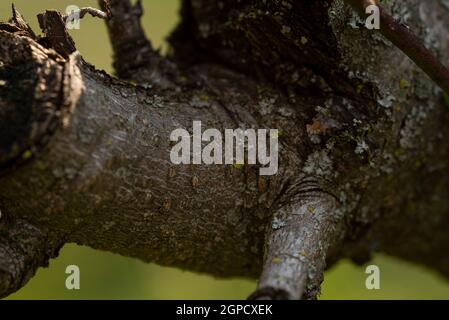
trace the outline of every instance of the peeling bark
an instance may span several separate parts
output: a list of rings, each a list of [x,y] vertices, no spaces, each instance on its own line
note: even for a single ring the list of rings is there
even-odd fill
[[[48,11],[38,17],[46,35],[37,38],[16,11],[11,21],[0,25],[0,226],[0,297],[19,289],[65,243],[72,242],[165,265],[174,266],[220,276],[261,277],[254,298],[311,299],[317,297],[324,270],[345,256],[361,264],[374,252],[383,252],[425,265],[449,276],[449,260],[443,253],[449,250],[449,195],[448,158],[449,113],[442,103],[441,92],[402,52],[376,33],[351,27],[357,16],[344,1],[232,1],[224,3],[201,0],[184,0],[182,22],[171,38],[174,53],[168,58],[160,57],[145,37],[138,18],[142,15],[140,1],[134,8],[128,0],[110,0],[111,18],[106,21],[114,51],[114,64],[119,80],[84,62],[64,27],[64,19],[58,12]],[[204,128],[280,128],[280,170],[274,177],[259,176],[258,166],[175,166],[170,161],[170,132],[181,127],[191,131],[192,121],[201,120]],[[408,18],[407,23],[442,61],[449,59],[449,20],[440,1],[387,2],[389,12]]]

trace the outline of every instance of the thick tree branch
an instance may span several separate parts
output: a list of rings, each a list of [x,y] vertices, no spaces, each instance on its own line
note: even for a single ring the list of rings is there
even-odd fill
[[[35,159],[19,169],[10,169],[0,185],[1,210],[9,215],[30,221],[38,227],[45,227],[60,234],[60,239],[106,250],[113,246],[115,252],[166,265],[177,264],[185,268],[225,276],[239,275],[256,276],[260,270],[265,224],[270,218],[272,209],[281,193],[287,197],[295,188],[287,193],[281,190],[298,176],[300,168],[294,148],[281,148],[280,157],[283,164],[279,170],[280,174],[272,177],[259,177],[259,166],[246,166],[239,168],[229,165],[213,166],[173,165],[170,160],[170,135],[173,130],[181,128],[191,129],[193,121],[201,121],[204,128],[269,128],[288,127],[294,129],[283,137],[280,143],[302,139],[301,126],[294,128],[298,121],[290,116],[294,111],[285,98],[281,97],[272,88],[255,83],[242,76],[213,65],[202,67],[192,74],[202,75],[178,90],[156,90],[116,80],[84,63],[76,51],[63,61],[64,68],[57,69],[53,77],[59,80],[59,86],[44,87],[46,96],[59,96],[58,105],[65,101],[71,101],[68,118],[58,118],[57,131],[44,149],[34,148]],[[2,75],[4,83],[11,84],[13,75],[26,66],[35,66],[36,70],[58,66],[60,57],[51,49],[45,49],[28,37],[20,37],[5,31],[0,31],[0,42],[23,51],[22,56],[10,56],[9,50],[2,50],[0,58],[8,72]],[[32,84],[29,90],[30,101],[25,103],[13,101],[11,96],[2,97],[2,104],[11,105],[10,114],[29,114],[18,107],[33,105],[33,110],[46,109],[46,102],[39,100],[39,92]],[[272,117],[274,111],[269,106],[259,109],[259,100],[276,96],[285,113]],[[34,71],[20,75],[25,80],[37,76]],[[211,256],[216,263],[196,258],[203,255]],[[6,154],[14,149],[8,145],[4,148]],[[7,126],[9,131],[14,131],[14,126]],[[36,125],[36,120],[32,117],[31,124]],[[43,55],[32,55],[37,51]]]
[[[316,296],[324,267],[343,257],[359,260],[375,251],[382,251],[427,265],[449,275],[449,264],[442,252],[448,252],[449,199],[449,147],[447,143],[449,114],[445,108],[437,108],[438,100],[427,77],[411,71],[411,64],[399,51],[387,46],[377,46],[372,56],[363,39],[347,25],[346,17],[329,17],[333,12],[347,13],[348,7],[340,1],[340,9],[330,1],[275,1],[226,3],[195,0],[186,16],[192,17],[183,26],[186,39],[198,41],[192,48],[202,50],[201,64],[188,64],[184,79],[173,77],[165,62],[149,64],[154,58],[129,1],[111,1],[114,18],[127,26],[115,44],[116,60],[123,67],[128,61],[116,57],[132,57],[129,67],[140,72],[124,74],[126,80],[141,77],[138,83],[122,82],[96,69],[82,60],[65,29],[63,16],[52,10],[40,16],[46,37],[36,39],[18,18],[0,25],[0,161],[4,174],[0,181],[0,212],[12,222],[1,229],[0,262],[0,286],[4,294],[17,289],[34,269],[62,243],[73,242],[153,262],[223,276],[257,277],[263,271],[256,298],[312,298]],[[170,134],[176,129],[192,130],[192,121],[201,121],[203,129],[279,128],[279,172],[273,177],[260,176],[258,165],[175,165],[170,160]],[[387,53],[380,71],[378,60],[371,58],[378,52]],[[24,233],[15,245],[15,224],[21,225]],[[107,21],[111,36],[123,26]],[[32,250],[21,250],[21,239],[30,239]],[[405,76],[409,77],[410,88],[400,87],[397,82]],[[253,67],[261,72],[256,75],[239,73],[236,69],[249,71]],[[130,46],[135,39],[135,47],[148,55],[133,54]],[[441,22],[439,32],[445,35],[449,27]],[[228,61],[228,68],[217,64],[217,52],[221,61]],[[15,262],[20,259],[31,262],[26,268]],[[416,17],[415,6],[403,3]],[[436,7],[432,2],[420,2],[423,6]],[[310,186],[303,177],[314,178]],[[358,66],[368,69],[362,74]]]

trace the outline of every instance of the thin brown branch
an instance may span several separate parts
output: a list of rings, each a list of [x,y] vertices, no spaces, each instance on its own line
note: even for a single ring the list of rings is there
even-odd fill
[[[418,37],[406,26],[395,20],[383,7],[373,0],[346,0],[359,14],[361,17],[365,16],[365,10],[367,6],[375,4],[379,7],[380,17],[380,30],[381,34],[407,55],[419,67],[437,84],[447,93],[449,94],[449,71],[430,50],[423,45],[422,40]]]

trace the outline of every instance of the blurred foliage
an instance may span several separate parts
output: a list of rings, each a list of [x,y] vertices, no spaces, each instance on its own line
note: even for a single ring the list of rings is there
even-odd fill
[[[57,259],[51,261],[50,268],[46,269],[39,269],[37,275],[21,290],[8,299],[245,299],[255,288],[256,282],[241,279],[233,280],[218,280],[208,276],[196,274],[171,268],[165,268],[112,254],[74,245],[66,245]],[[343,261],[327,273],[322,290],[321,299],[449,299],[449,286],[447,282],[433,273],[421,268],[390,258],[381,256],[370,263],[378,265],[381,271],[381,290],[368,291],[365,287],[366,275],[363,268],[357,267],[347,261]],[[80,267],[81,291],[70,291],[65,289],[66,269],[67,265],[76,265]]]
[[[255,287],[255,281],[245,280],[218,280],[208,276],[143,263],[137,260],[73,245],[66,245],[57,259],[51,261],[49,269],[39,269],[36,277],[32,279],[26,287],[10,297],[10,299],[242,299],[247,297]],[[347,261],[342,261],[328,272],[322,290],[322,299],[449,299],[449,283],[443,278],[428,270],[384,256],[377,256],[373,263],[381,268],[381,290],[370,291],[365,288],[366,275],[363,267],[357,267]],[[98,67],[112,73],[111,62],[111,48],[106,35],[106,29],[103,22],[89,16],[81,22],[81,29],[71,31],[79,50],[87,60]],[[178,0],[143,0],[145,8],[144,27],[155,48],[168,49],[163,39],[177,23],[179,6]],[[68,5],[87,6],[97,6],[95,1],[81,0],[77,1],[53,0],[32,1],[28,0],[16,0],[15,4],[34,29],[38,30],[36,14],[46,9],[56,9],[63,12]],[[81,271],[81,291],[69,291],[65,289],[66,267],[73,264],[79,266]],[[10,4],[2,0],[0,7],[0,20],[8,20],[11,14]]]

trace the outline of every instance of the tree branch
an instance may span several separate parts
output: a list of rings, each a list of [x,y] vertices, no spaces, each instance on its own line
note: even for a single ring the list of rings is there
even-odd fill
[[[260,270],[265,226],[281,193],[288,197],[294,188],[286,194],[281,186],[297,179],[300,167],[294,148],[281,148],[279,156],[283,164],[278,175],[271,177],[259,177],[259,165],[246,165],[240,169],[230,165],[213,166],[175,165],[170,161],[171,142],[170,135],[175,129],[184,128],[190,131],[194,120],[201,121],[204,128],[216,128],[223,131],[227,128],[290,128],[282,139],[297,141],[305,124],[297,126],[301,121],[290,116],[294,111],[293,107],[271,87],[254,82],[243,76],[213,65],[201,66],[192,71],[192,77],[178,90],[157,90],[120,81],[94,69],[82,60],[76,51],[64,59],[30,39],[0,30],[1,47],[14,47],[22,51],[21,55],[11,55],[10,50],[0,50],[0,58],[8,72],[0,74],[7,86],[13,85],[14,75],[18,75],[30,87],[19,87],[21,94],[1,96],[0,103],[11,106],[7,115],[21,114],[27,118],[33,110],[45,110],[48,105],[34,85],[37,81],[30,81],[39,69],[47,76],[46,68],[56,68],[51,79],[58,79],[59,85],[43,86],[45,96],[58,97],[58,106],[70,106],[63,113],[69,116],[57,118],[56,133],[49,138],[45,148],[35,148],[36,141],[32,141],[33,158],[18,169],[9,167],[0,184],[0,205],[2,212],[58,233],[62,241],[88,245],[94,248],[114,251],[118,253],[165,265],[174,265],[219,276],[256,276]],[[276,96],[285,113],[271,117],[271,108],[259,109],[258,100]],[[15,125],[7,125],[4,132],[15,132]],[[8,144],[1,151],[9,154],[14,148]],[[30,126],[39,126],[39,121],[31,116]],[[19,138],[25,140],[28,131],[18,132]],[[16,96],[29,97],[27,101],[14,101]],[[210,263],[210,259],[197,259],[202,256],[208,256],[217,263]],[[32,70],[25,73],[19,72],[32,66]]]
[[[263,271],[259,279],[257,291],[251,295],[249,299],[284,299],[295,300],[303,298],[315,299],[320,291],[320,285],[323,279],[329,245],[336,245],[336,233],[343,234],[342,229],[338,227],[339,219],[335,212],[337,203],[336,199],[331,195],[317,191],[307,192],[316,188],[309,178],[308,184],[302,183],[302,190],[295,200],[291,199],[289,203],[275,213],[267,234]]]
[[[71,242],[144,260],[225,277],[236,276],[257,277],[264,270],[255,298],[315,298],[325,265],[343,257],[366,257],[375,249],[426,264],[449,275],[449,263],[441,253],[449,249],[448,170],[449,146],[444,138],[449,136],[449,114],[442,108],[431,108],[437,103],[429,81],[419,73],[410,74],[411,81],[421,89],[405,91],[397,85],[397,78],[410,69],[399,50],[392,50],[381,66],[388,71],[381,77],[377,69],[358,91],[354,65],[377,66],[354,39],[354,33],[332,37],[345,27],[345,19],[322,24],[329,9],[328,2],[282,1],[240,3],[241,7],[200,0],[191,9],[187,33],[202,32],[195,38],[207,58],[188,66],[186,78],[161,83],[152,72],[171,78],[163,58],[161,64],[147,64],[156,56],[151,52],[137,65],[126,60],[118,61],[140,71],[126,78],[141,77],[142,83],[125,82],[109,76],[83,61],[66,31],[63,16],[53,11],[42,14],[45,37],[35,39],[20,20],[0,25],[0,166],[5,170],[0,182],[0,211],[11,220],[0,232],[0,254],[6,263],[0,263],[0,286],[5,293],[17,289],[30,272],[38,265],[62,243]],[[220,166],[174,165],[170,160],[170,134],[176,129],[191,130],[193,121],[201,121],[203,128],[217,128],[220,132],[232,128],[280,128],[279,173],[271,177],[260,176],[258,165]],[[127,11],[119,11],[121,4],[131,10],[130,1],[115,2],[116,19],[129,24],[115,45],[120,57],[142,58],[131,52],[132,39],[148,48],[138,21]],[[223,52],[223,58],[237,58],[239,65],[262,66],[274,76],[263,79],[234,71],[236,66],[224,67],[214,62],[218,51]],[[381,100],[384,86],[390,96],[399,97],[394,109]],[[22,239],[33,239],[32,249],[23,251]],[[122,27],[107,21],[110,32]],[[342,54],[353,49],[358,53],[357,57]],[[231,25],[228,14],[237,13]],[[311,177],[320,182],[305,181],[304,176]],[[310,65],[302,79],[303,65]],[[339,201],[327,194],[330,189]],[[16,237],[15,231],[20,229],[23,235]],[[28,267],[15,262],[22,259]]]
[[[172,86],[172,81],[177,75],[177,70],[174,64],[163,58],[153,49],[151,43],[147,38],[141,24],[140,20],[143,14],[143,10],[141,0],[138,0],[133,7],[130,0],[109,0],[107,1],[99,0],[101,7],[105,10],[110,10],[111,14],[111,18],[106,21],[110,38],[114,52],[114,67],[119,77],[127,80],[131,80],[143,83],[146,82],[165,88]]]
[[[95,8],[89,7],[85,7],[68,15],[63,16],[64,23],[65,22],[71,22],[77,19],[83,19],[86,14],[90,14],[91,16],[107,20],[111,18],[111,12],[106,2],[105,7],[105,11],[102,11]]]
[[[26,221],[2,214],[0,221],[0,299],[5,297],[21,288],[24,285],[33,277],[38,267],[47,266],[49,259],[57,256],[60,248],[61,244],[56,237],[50,235],[47,231],[37,228]]]
[[[444,66],[434,54],[424,46],[422,40],[415,35],[408,27],[395,20],[376,0],[346,0],[354,9],[362,17],[366,16],[365,10],[368,5],[375,5],[379,8],[380,14],[380,31],[382,35],[390,41],[403,52],[413,61],[444,91],[449,95],[449,71],[446,66]]]

